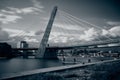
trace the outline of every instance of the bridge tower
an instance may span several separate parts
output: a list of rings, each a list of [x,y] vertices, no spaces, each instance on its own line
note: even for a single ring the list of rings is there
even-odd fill
[[[39,48],[38,48],[38,52],[36,53],[35,58],[56,58],[57,57],[55,53],[51,53],[51,54],[49,52],[52,52],[48,50],[46,50],[47,42],[48,42],[49,36],[52,28],[53,23],[56,15],[56,12],[57,12],[57,6],[54,7],[53,11],[52,10],[51,17],[50,17],[47,27],[46,28],[44,35],[43,36],[42,40],[41,41]],[[53,50],[52,51],[53,51]],[[49,52],[48,52],[49,51]]]

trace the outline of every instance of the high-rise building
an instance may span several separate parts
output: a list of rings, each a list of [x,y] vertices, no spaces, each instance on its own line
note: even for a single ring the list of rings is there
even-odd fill
[[[28,43],[25,41],[21,41],[20,44],[20,48],[28,48]],[[22,52],[23,58],[28,58],[28,50],[23,50]]]
[[[25,41],[21,41],[20,44],[20,48],[28,48],[29,46],[27,42]]]

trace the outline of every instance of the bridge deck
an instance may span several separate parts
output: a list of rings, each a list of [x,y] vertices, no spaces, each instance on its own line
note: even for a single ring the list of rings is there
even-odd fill
[[[59,49],[57,50],[62,49],[72,49],[80,47],[84,47],[82,46],[66,46],[62,47],[46,47],[46,49]],[[11,48],[14,50],[38,50],[38,48]],[[107,47],[96,47],[99,48],[113,48],[120,47],[120,46],[111,46]]]
[[[119,61],[120,59],[116,59],[118,60],[110,60],[98,62],[89,63],[81,64],[68,65],[64,66],[54,67],[49,68],[39,69],[28,71],[21,72],[13,73],[6,74],[0,75],[0,80],[3,79],[8,79],[18,77],[26,76],[30,75],[43,73],[50,72],[60,71],[68,69],[71,69],[78,68],[91,65],[103,63],[115,61]]]

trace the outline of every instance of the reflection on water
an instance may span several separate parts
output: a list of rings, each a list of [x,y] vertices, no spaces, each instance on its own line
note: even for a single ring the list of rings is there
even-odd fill
[[[0,74],[3,73],[18,72],[30,70],[42,68],[53,67],[54,66],[58,66],[62,65],[62,62],[58,60],[50,60],[36,59],[26,59],[18,58],[14,58],[12,59],[7,59],[9,60],[3,59],[1,59],[0,62]]]

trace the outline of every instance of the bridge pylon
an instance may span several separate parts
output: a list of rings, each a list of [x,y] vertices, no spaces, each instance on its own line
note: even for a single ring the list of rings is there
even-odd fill
[[[55,53],[48,53],[50,52],[46,51],[46,48],[49,37],[52,27],[54,21],[57,11],[57,6],[55,6],[52,12],[47,26],[44,34],[39,47],[38,50],[37,54],[36,52],[35,58],[56,58],[57,57]],[[47,54],[48,54],[48,55],[47,56]]]

